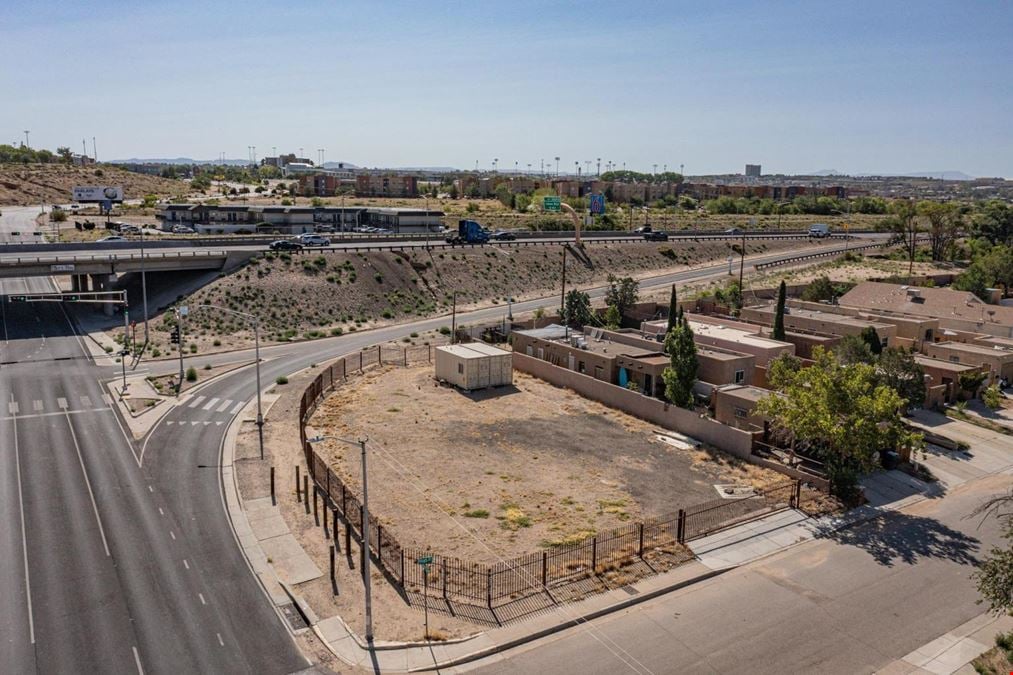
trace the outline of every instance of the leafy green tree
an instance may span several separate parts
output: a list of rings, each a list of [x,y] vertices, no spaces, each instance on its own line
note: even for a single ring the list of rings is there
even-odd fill
[[[906,402],[890,387],[878,383],[874,366],[864,364],[842,365],[823,347],[815,347],[813,354],[814,366],[797,370],[789,369],[783,362],[774,361],[768,375],[768,381],[777,392],[760,400],[755,410],[771,419],[773,426],[809,447],[827,466],[828,476],[835,494],[850,500],[856,495],[857,478],[863,473],[875,469],[878,453],[903,447],[919,447],[922,436],[908,432],[900,413]]]
[[[625,277],[619,278],[610,273],[607,278],[608,286],[606,290],[605,297],[606,304],[616,308],[620,316],[624,316],[628,310],[632,308],[637,302],[639,295],[639,283],[630,277]]]
[[[982,393],[982,400],[987,407],[992,410],[996,410],[1002,407],[1002,395],[998,386],[994,384],[985,389]]]
[[[917,207],[915,203],[906,199],[898,199],[891,203],[889,209],[891,216],[884,221],[883,225],[893,232],[892,242],[902,244],[907,252],[909,260],[909,277],[913,275],[913,267],[916,251],[918,235],[922,231],[919,224]]]
[[[565,323],[571,326],[582,326],[592,323],[593,319],[593,315],[590,298],[588,294],[573,288],[566,294],[564,306],[564,314],[563,318]]]
[[[784,320],[786,300],[786,282],[782,280],[779,286],[775,314],[771,336],[777,340],[785,341],[785,333]]]
[[[57,148],[56,154],[57,154],[62,162],[69,165],[72,161],[72,153],[70,147],[62,146]]]
[[[860,335],[861,339],[869,345],[871,353],[877,356],[882,353],[883,347],[880,339],[874,327],[868,326],[863,329]]]
[[[967,392],[972,398],[977,396],[977,392],[987,377],[986,373],[978,371],[960,373],[958,377],[958,383],[961,389]]]
[[[859,336],[849,335],[842,338],[832,349],[833,354],[838,362],[843,365],[862,364],[870,365],[876,363],[876,356],[872,351],[869,344]]]
[[[618,309],[615,305],[608,305],[605,315],[605,319],[606,327],[611,330],[615,330],[621,327],[622,316]]]
[[[987,240],[993,244],[1002,244],[1013,245],[1013,207],[1001,200],[996,199],[987,201],[979,205],[971,218],[971,228],[973,235]]]
[[[840,290],[833,284],[827,276],[823,276],[816,279],[807,286],[802,292],[802,299],[809,302],[831,301],[840,294]]]
[[[919,407],[924,404],[926,391],[925,386],[925,371],[915,360],[914,354],[911,350],[895,348],[886,348],[879,356],[876,362],[876,374],[879,382],[891,388],[907,401],[909,407]]]
[[[971,514],[975,516],[995,517],[1001,522],[1002,536],[1009,543],[1004,547],[995,545],[984,558],[976,571],[972,574],[982,601],[988,603],[990,612],[997,615],[1004,614],[1013,615],[1013,511],[1009,510],[1013,502],[1013,492],[989,499]]]
[[[699,364],[692,329],[684,319],[665,336],[665,351],[670,355],[670,364],[663,372],[666,396],[670,402],[681,407],[691,408],[693,403],[692,388],[696,381]]]
[[[49,214],[49,221],[57,223],[64,222],[67,220],[67,216],[66,212],[62,209],[52,209]]]
[[[953,202],[938,202],[926,200],[918,203],[916,208],[919,215],[928,220],[931,256],[933,261],[941,261],[946,259],[948,254],[959,236],[962,225],[962,216],[959,206]]]

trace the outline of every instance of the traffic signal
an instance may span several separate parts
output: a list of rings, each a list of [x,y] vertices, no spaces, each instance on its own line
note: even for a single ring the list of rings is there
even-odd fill
[[[61,296],[64,302],[76,302],[80,300],[80,296],[75,294],[65,295]]]
[[[170,334],[170,340],[171,344],[180,344],[180,334],[178,326],[171,329]]]
[[[28,300],[27,295],[15,295],[10,297],[10,302],[27,302]]]

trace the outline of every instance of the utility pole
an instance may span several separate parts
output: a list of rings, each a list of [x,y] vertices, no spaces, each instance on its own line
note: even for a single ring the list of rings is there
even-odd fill
[[[97,155],[96,137],[94,135],[93,138],[93,158],[96,163],[98,162]]]
[[[365,589],[365,618],[366,622],[365,635],[367,643],[372,643],[373,639],[371,600],[370,553],[369,546],[370,534],[368,500],[366,439],[360,439],[359,443],[361,451],[363,500],[362,501],[362,529],[364,554],[363,559],[363,573]]]
[[[601,170],[601,159],[599,156],[596,161],[597,161],[597,164],[596,175],[600,177],[601,173],[600,168]]]
[[[140,227],[141,274],[142,296],[142,306],[144,325],[144,349],[146,349],[149,342],[149,329],[146,284],[145,258],[144,233],[145,225],[142,223]]]
[[[177,387],[177,398],[179,397],[183,385],[184,377],[183,345],[184,341],[184,322],[186,310],[184,306],[176,309],[178,337],[179,376]]]
[[[560,316],[564,319],[564,323],[568,323],[565,320],[565,297],[566,275],[566,253],[567,249],[565,245],[563,247],[562,266],[561,279],[562,277],[561,293]]]
[[[30,130],[24,130],[25,138],[25,147],[29,149],[30,149],[29,136]]]
[[[743,288],[744,261],[746,241],[746,232],[744,227],[743,229],[740,256],[739,292],[740,294],[740,309],[743,302],[744,295]]]
[[[555,157],[556,167],[555,174],[558,179],[559,173],[559,164],[560,158],[561,157],[557,156]]]

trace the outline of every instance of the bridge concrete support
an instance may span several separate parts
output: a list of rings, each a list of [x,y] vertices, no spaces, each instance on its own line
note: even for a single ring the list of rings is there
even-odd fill
[[[91,280],[93,291],[107,291],[111,290],[116,278],[116,274],[91,274]],[[105,303],[101,305],[103,312],[106,316],[112,316],[114,312],[114,305],[110,303]]]
[[[89,292],[89,286],[88,275],[84,274],[80,274],[78,275],[72,275],[71,277],[72,291],[77,292]]]

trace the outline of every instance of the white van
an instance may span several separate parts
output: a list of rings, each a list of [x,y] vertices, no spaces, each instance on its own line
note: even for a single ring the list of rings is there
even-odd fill
[[[808,236],[819,238],[828,237],[830,234],[830,229],[829,225],[822,223],[816,223],[811,225],[808,231]]]

